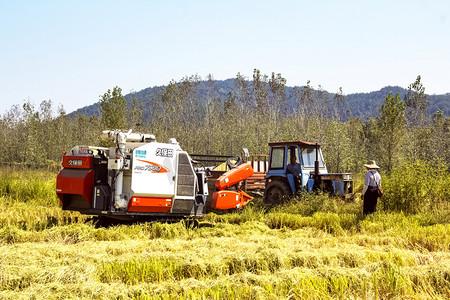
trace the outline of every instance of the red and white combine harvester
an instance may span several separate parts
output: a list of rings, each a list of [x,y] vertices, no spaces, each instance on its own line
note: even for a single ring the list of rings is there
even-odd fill
[[[210,202],[208,196],[207,170],[203,167],[194,167],[195,163],[187,152],[183,151],[175,139],[170,139],[168,143],[158,143],[153,135],[128,132],[117,130],[102,131],[102,139],[115,142],[115,147],[108,148],[87,146],[76,146],[63,156],[62,164],[63,168],[57,176],[56,191],[63,209],[106,218],[126,220],[141,219],[169,219],[204,215],[208,209],[224,210],[243,208],[252,198],[241,190],[229,190],[235,185],[254,174],[251,164],[243,163],[222,175],[215,183],[216,189]]]

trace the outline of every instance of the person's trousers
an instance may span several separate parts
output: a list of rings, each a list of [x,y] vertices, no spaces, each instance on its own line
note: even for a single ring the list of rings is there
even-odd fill
[[[364,195],[363,215],[364,214],[365,215],[376,212],[376,208],[378,196],[377,187],[375,187],[369,186],[368,189]]]

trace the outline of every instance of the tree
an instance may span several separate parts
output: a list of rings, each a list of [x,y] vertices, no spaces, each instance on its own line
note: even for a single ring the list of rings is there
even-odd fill
[[[281,120],[286,117],[287,111],[287,107],[285,90],[286,84],[286,79],[279,74],[275,75],[273,71],[270,80],[269,78],[270,96],[270,114],[271,120],[274,120],[274,127],[273,131],[275,139],[279,137],[279,132],[281,124]]]
[[[340,173],[341,165],[341,140],[343,135],[345,134],[342,129],[343,127],[341,116],[344,103],[345,96],[343,94],[342,87],[340,87],[338,92],[334,95],[334,99],[336,102],[335,118],[337,122],[336,129],[334,132],[336,144],[335,151],[336,149],[336,172]]]
[[[249,79],[238,73],[234,82],[234,92],[230,94],[225,107],[227,112],[231,113],[232,104],[234,105],[235,109],[234,116],[231,114],[227,115],[235,121],[235,125],[237,128],[234,132],[233,139],[238,139],[246,147],[250,149],[255,149],[254,145],[256,140],[252,137],[255,131],[254,124],[256,123],[255,104],[252,100],[252,90],[249,86]]]
[[[388,173],[390,173],[394,164],[399,156],[401,143],[406,132],[405,105],[403,101],[401,101],[398,93],[394,98],[391,91],[388,96],[385,98],[384,103],[381,108],[379,117],[377,119],[378,138],[376,142],[378,144],[381,156]]]
[[[429,159],[434,163],[438,163],[444,161],[450,162],[449,158],[450,152],[450,135],[448,130],[448,126],[450,118],[444,119],[444,115],[442,111],[438,110],[433,116],[433,124],[431,129],[430,140]]]
[[[6,112],[3,116],[2,121],[2,130],[1,141],[2,139],[1,147],[2,151],[0,151],[1,161],[8,162],[24,162],[26,155],[26,148],[24,143],[27,139],[27,128],[25,124],[23,111],[19,105],[13,105],[10,110]]]
[[[182,136],[179,141],[187,151],[195,152],[198,145],[196,142],[198,140],[199,128],[203,119],[201,116],[200,108],[197,99],[197,89],[200,83],[201,79],[198,75],[193,75],[188,77],[184,77],[178,84],[178,94],[181,107],[176,113],[179,117],[180,123],[175,125],[186,130],[191,134]]]
[[[340,87],[338,91],[334,96],[334,99],[336,103],[336,107],[335,116],[338,121],[342,121],[343,120],[342,115],[344,115],[344,120],[345,118],[345,96],[344,96],[342,87]]]
[[[141,104],[135,94],[132,103],[131,108],[128,114],[128,127],[133,129],[134,130],[139,131],[141,128],[143,122],[143,118],[142,120],[144,106],[142,103]]]
[[[292,90],[290,98],[292,99],[293,107],[293,113],[296,114],[300,113],[301,111],[301,94],[302,92],[300,87],[296,86],[294,86]]]
[[[348,159],[347,169],[353,172],[359,172],[363,166],[360,163],[367,159],[366,155],[364,152],[367,142],[365,138],[364,131],[364,124],[360,118],[350,117],[346,124],[346,132],[349,140],[346,149],[346,155]]]
[[[122,89],[117,86],[116,85],[111,92],[110,88],[102,97],[101,95],[100,104],[101,116],[102,124],[105,129],[125,129],[127,125],[127,105],[126,100],[122,94]]]
[[[254,69],[253,78],[253,89],[255,100],[257,112],[262,115],[266,115],[267,113],[268,104],[267,97],[268,96],[267,89],[267,79],[268,81],[267,75],[261,75],[261,74],[260,70],[256,69]]]
[[[413,160],[418,159],[427,159],[429,155],[430,141],[431,134],[430,130],[427,126],[427,117],[425,113],[428,103],[427,97],[425,93],[425,88],[421,82],[421,76],[418,75],[415,82],[409,85],[407,94],[405,95],[406,113],[410,136],[409,141],[410,144],[408,148],[410,152],[410,156]]]
[[[246,112],[251,108],[253,107],[253,104],[251,100],[248,83],[248,78],[242,75],[238,72],[234,83],[234,87],[237,100],[237,101],[240,105],[240,109],[242,112]]]
[[[300,104],[303,109],[303,112],[309,111],[309,109],[308,109],[312,104],[314,101],[312,93],[312,88],[310,84],[310,80],[308,80],[306,86],[304,86],[301,92]]]
[[[253,90],[256,107],[256,119],[254,135],[253,139],[258,139],[259,146],[267,144],[269,141],[271,134],[271,123],[268,104],[268,96],[267,89],[268,79],[267,75],[261,75],[260,70],[254,68],[253,77]],[[257,151],[259,152],[262,151],[261,147],[258,147]]]
[[[205,120],[204,125],[205,129],[204,132],[206,136],[206,139],[201,139],[202,142],[206,143],[206,153],[209,154],[213,153],[216,148],[219,141],[222,141],[221,131],[220,130],[221,120],[220,116],[221,112],[221,100],[218,95],[214,78],[212,74],[208,74],[207,78],[206,87],[206,105],[205,109],[206,113],[204,120]]]
[[[408,122],[410,126],[424,126],[424,114],[426,109],[428,105],[428,101],[425,92],[425,88],[421,82],[421,77],[422,76],[418,75],[415,82],[409,85],[407,94],[405,95],[405,99],[404,101],[406,105]]]
[[[33,166],[40,166],[44,165],[48,149],[45,144],[43,144],[41,136],[42,133],[41,128],[41,121],[40,117],[39,112],[35,111],[34,107],[29,101],[23,104],[24,115],[26,135],[26,138],[24,142],[26,151],[25,162]]]

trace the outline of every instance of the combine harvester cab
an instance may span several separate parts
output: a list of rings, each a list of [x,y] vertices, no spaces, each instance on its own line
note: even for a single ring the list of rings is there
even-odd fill
[[[153,135],[125,132],[118,130],[110,130],[102,132],[102,139],[116,142],[116,147],[108,148],[85,146],[76,146],[69,152],[63,156],[62,169],[57,177],[56,190],[61,205],[64,210],[72,210],[87,214],[119,219],[154,218],[178,218],[205,215],[208,193],[207,177],[204,168],[194,168],[193,161],[187,152],[183,151],[175,139],[170,139],[169,143],[158,143]],[[219,209],[239,208],[246,204],[249,200],[246,196],[238,192],[238,198],[231,201],[230,197],[217,197],[214,208]],[[243,181],[245,176],[236,176]],[[236,170],[231,176],[234,181]]]

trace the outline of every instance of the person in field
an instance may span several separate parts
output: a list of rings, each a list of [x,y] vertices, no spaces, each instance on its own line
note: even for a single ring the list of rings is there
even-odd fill
[[[287,166],[286,174],[292,174],[294,178],[294,180],[296,192],[298,192],[300,188],[301,169],[301,165],[298,163],[297,162],[296,156],[294,151],[292,151],[291,154],[290,158],[290,162]]]
[[[363,214],[365,215],[373,213],[376,211],[377,202],[378,196],[379,198],[378,190],[381,186],[381,177],[378,171],[379,167],[376,164],[374,160],[369,160],[365,166],[367,170],[365,177],[365,181],[361,197],[364,201],[363,206]]]
[[[294,174],[292,175],[296,178],[300,178],[301,170],[301,166],[297,161],[295,153],[293,155],[292,153],[290,160],[290,164],[287,165],[287,174]]]

